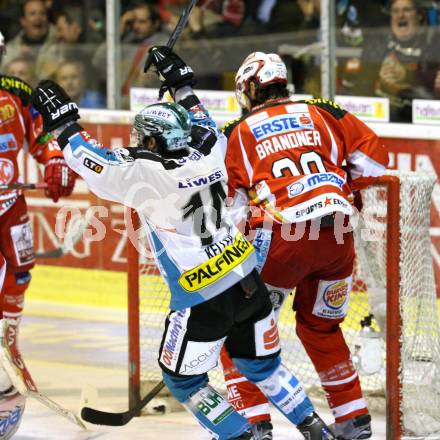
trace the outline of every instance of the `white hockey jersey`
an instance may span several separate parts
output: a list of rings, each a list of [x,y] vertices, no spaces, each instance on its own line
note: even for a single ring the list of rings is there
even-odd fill
[[[256,264],[255,249],[240,233],[232,222],[225,208],[227,174],[224,163],[226,137],[217,130],[217,142],[204,154],[193,148],[189,155],[179,159],[167,159],[143,148],[121,148],[114,150],[103,148],[76,123],[66,128],[58,139],[68,165],[86,181],[92,192],[101,198],[121,203],[137,210],[148,233],[149,241],[159,267],[171,290],[171,310],[177,310],[196,305],[221,293],[252,271]]]

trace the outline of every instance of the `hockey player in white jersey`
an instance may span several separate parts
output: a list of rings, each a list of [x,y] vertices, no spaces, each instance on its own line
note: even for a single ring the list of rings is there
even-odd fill
[[[258,385],[276,407],[310,440],[335,439],[328,428],[315,412],[312,404],[296,378],[281,362],[278,330],[268,293],[255,269],[256,261],[255,250],[232,223],[225,209],[225,192],[226,172],[223,160],[223,154],[226,140],[193,92],[194,76],[192,70],[175,54],[167,52],[166,63],[160,63],[162,48],[152,48],[153,63],[179,103],[161,103],[148,106],[135,116],[133,130],[134,146],[112,150],[101,147],[76,121],[79,117],[77,107],[61,87],[51,81],[43,81],[37,87],[32,100],[34,106],[42,114],[46,130],[55,134],[69,166],[81,175],[96,195],[136,209],[149,236],[149,241],[162,274],[170,287],[171,301],[159,354],[159,363],[165,383],[176,398],[217,439],[259,439],[258,428],[250,426],[208,382],[207,372],[216,366],[221,348],[225,344],[236,365],[247,378]]]

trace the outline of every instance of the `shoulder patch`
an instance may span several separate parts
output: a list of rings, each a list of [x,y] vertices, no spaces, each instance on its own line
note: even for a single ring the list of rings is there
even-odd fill
[[[18,78],[4,75],[0,75],[0,90],[4,90],[9,92],[19,97],[24,105],[28,105],[30,103],[30,99],[32,94],[32,88],[25,82]]]
[[[221,130],[224,135],[225,135],[228,139],[231,134],[234,128],[240,123],[243,118],[244,117],[240,117],[233,120],[229,121],[223,126]]]
[[[306,103],[310,105],[315,105],[325,110],[334,116],[337,120],[342,118],[347,112],[346,110],[345,110],[340,106],[334,102],[330,100],[322,98],[317,98],[315,99],[310,99],[303,101]]]

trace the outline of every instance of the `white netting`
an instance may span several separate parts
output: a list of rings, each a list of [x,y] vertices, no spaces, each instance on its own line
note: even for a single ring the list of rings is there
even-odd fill
[[[402,316],[401,357],[403,401],[401,408],[404,429],[408,438],[439,438],[440,426],[440,331],[429,237],[430,203],[435,177],[418,173],[399,173],[401,183],[400,198],[400,304]],[[345,337],[353,352],[355,340],[359,333],[361,320],[372,312],[375,317],[373,328],[379,331],[385,330],[386,304],[386,269],[387,265],[386,242],[387,190],[385,185],[374,185],[363,192],[364,207],[355,232],[357,260],[354,276],[354,283],[348,316],[343,325]],[[153,262],[149,260],[142,263],[140,271],[140,311],[141,379],[144,386],[143,393],[151,388],[151,384],[161,380],[161,375],[157,362],[157,354],[167,310],[169,293]],[[322,394],[318,377],[294,331],[295,324],[291,296],[282,309],[279,325],[283,348],[283,361],[295,373],[315,399]],[[361,375],[362,387],[372,408],[385,410],[385,349],[382,354],[382,368],[375,374]],[[223,378],[221,370],[217,369],[209,374],[213,385],[224,390]]]

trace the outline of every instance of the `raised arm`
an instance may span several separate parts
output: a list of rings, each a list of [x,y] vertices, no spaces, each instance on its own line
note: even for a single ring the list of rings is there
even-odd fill
[[[58,142],[68,165],[86,181],[91,191],[101,198],[118,202],[131,206],[135,203],[134,196],[130,198],[130,190],[140,179],[145,167],[139,161],[140,157],[135,149],[129,149],[121,148],[114,151],[103,147],[94,139],[76,122],[79,118],[78,108],[62,88],[52,81],[42,81],[37,87],[32,98],[32,102],[35,108],[42,114],[45,131],[52,133],[58,138]]]

